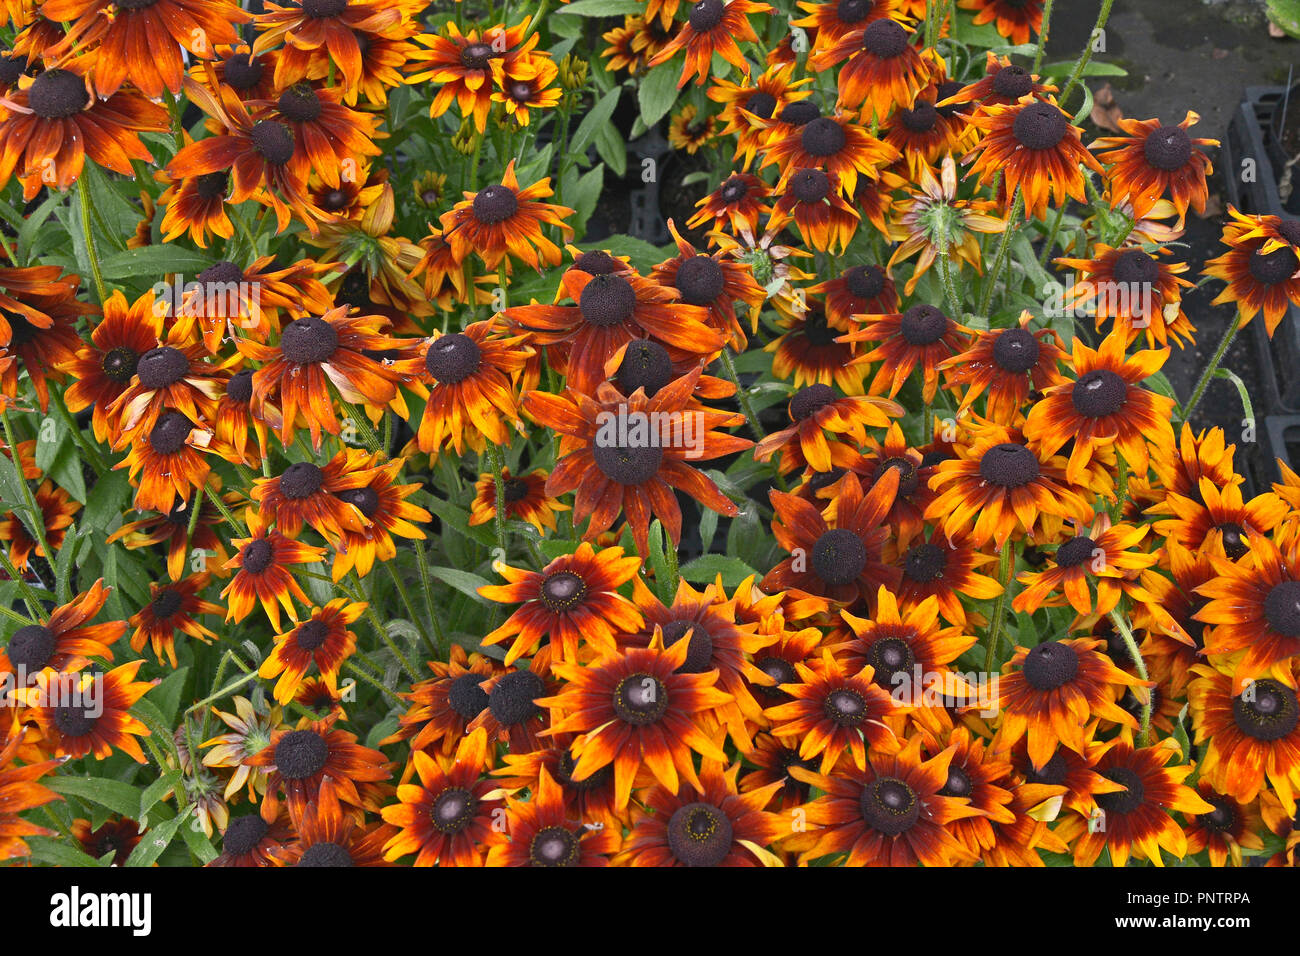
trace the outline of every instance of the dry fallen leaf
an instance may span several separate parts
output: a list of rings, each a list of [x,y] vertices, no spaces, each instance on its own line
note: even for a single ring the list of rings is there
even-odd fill
[[[1118,123],[1124,116],[1116,101],[1113,91],[1109,83],[1105,83],[1095,91],[1093,107],[1090,116],[1091,120],[1098,128],[1118,133],[1124,132]]]

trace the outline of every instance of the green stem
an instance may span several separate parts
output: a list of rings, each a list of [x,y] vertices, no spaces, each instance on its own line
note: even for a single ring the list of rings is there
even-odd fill
[[[1127,497],[1128,481],[1128,469],[1126,461],[1116,446],[1117,468],[1116,499],[1111,509],[1111,515],[1112,521],[1117,522],[1121,519],[1124,502]]]
[[[1011,588],[1011,580],[1015,564],[1015,545],[1009,541],[1002,546],[999,561],[999,580],[1003,585],[1003,590],[996,600],[987,638],[985,666],[986,673],[993,673],[997,648],[1004,622],[1006,600]]]
[[[35,623],[32,619],[24,616],[3,605],[0,605],[0,614],[8,618],[16,623],[21,627],[31,625]]]
[[[987,277],[987,282],[980,303],[979,316],[988,316],[996,283],[1005,264],[1012,236],[1019,228],[1019,219],[1023,210],[1024,198],[1018,186],[1017,186],[1000,240],[994,255],[993,265]]]
[[[432,643],[426,631],[420,625],[420,621],[405,585],[395,568],[393,562],[382,562],[389,574],[412,623],[419,630],[422,640],[436,660],[437,654],[436,648]]]
[[[1045,269],[1052,252],[1063,218],[1066,204],[1062,203],[1058,209],[1047,237],[1039,260],[1039,265]]]
[[[368,601],[364,613],[383,643],[385,644],[412,680],[418,679],[418,673],[414,666],[393,639],[375,611],[373,601]],[[359,578],[354,570],[351,574],[354,581],[356,592],[361,595],[365,593]]]
[[[397,704],[405,706],[407,702],[391,689],[349,660],[344,663],[344,668],[352,674],[378,690]]]
[[[1077,61],[1070,77],[1060,96],[1058,102],[1064,110],[1070,94],[1080,81],[1084,70],[1091,57],[1095,37],[1100,30],[1104,29],[1115,0],[1102,0],[1102,4],[1095,24],[1086,41],[1085,46]]]
[[[1188,401],[1178,412],[1181,421],[1188,421],[1199,403],[1210,381],[1213,377],[1227,350],[1241,326],[1239,315],[1227,330],[1209,364],[1200,377],[1194,390]]]
[[[503,477],[503,464],[499,447],[489,442],[485,446],[486,454],[493,476],[495,493],[494,528],[501,559],[504,561],[507,554],[505,519],[506,504],[505,499],[505,483]]]
[[[1112,609],[1109,613],[1112,622],[1124,641],[1126,647],[1135,664],[1139,677],[1144,681],[1148,681],[1149,677],[1147,669],[1131,630],[1117,609]],[[1139,747],[1145,746],[1149,735],[1152,706],[1151,688],[1147,688],[1146,700],[1143,704],[1141,713],[1140,734],[1138,741]]]
[[[16,581],[20,592],[32,618],[43,623],[48,620],[48,616],[45,612],[40,597],[25,579],[22,573],[14,566],[6,550],[0,547],[0,565],[12,580]]]
[[[230,526],[242,537],[247,536],[248,532],[242,522],[234,515],[213,486],[207,483],[203,488],[209,499]],[[196,508],[201,507],[201,502],[196,502]]]
[[[108,297],[101,271],[92,228],[90,195],[86,178],[83,174],[77,181],[80,202],[81,222],[88,258],[99,302],[102,304]]]
[[[758,417],[747,392],[742,386],[729,347],[724,347],[720,356],[724,372],[735,388],[738,401],[751,431],[757,441],[761,441],[765,437],[758,423]],[[776,463],[772,462],[774,480],[779,490],[785,493],[788,489],[785,479]]]
[[[102,477],[107,468],[107,464],[99,450],[86,439],[81,430],[77,425],[74,417],[67,407],[62,393],[55,391],[52,395],[53,403],[57,412],[69,429],[75,442],[97,475]]]
[[[436,640],[434,658],[440,658],[441,649],[448,646],[436,611],[432,606],[432,598],[433,592],[428,569],[428,562],[422,541],[414,538],[413,543],[415,548],[418,567],[421,578],[421,584],[429,620],[433,627]]]
[[[946,249],[939,255],[940,275],[951,319],[960,323],[963,312],[960,300],[953,279],[951,271],[951,259],[949,251]]]
[[[30,514],[35,539],[41,550],[43,556],[53,571],[55,559],[45,533],[45,518],[43,510],[39,506],[28,482],[22,475],[22,468],[14,431],[7,411],[1,411],[0,415],[6,442],[11,451],[18,475],[25,506]]]
[[[1051,19],[1055,0],[1046,0],[1043,11],[1039,41],[1031,72],[1037,74],[1042,64],[1046,45],[1048,41]]]

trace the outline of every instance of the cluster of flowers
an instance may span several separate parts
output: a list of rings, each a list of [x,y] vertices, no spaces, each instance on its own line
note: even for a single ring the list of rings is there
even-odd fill
[[[430,28],[421,3],[308,0],[250,15],[228,0],[16,0],[5,8],[16,38],[0,63],[0,187],[16,179],[29,206],[0,241],[0,390],[3,394],[6,611],[0,855],[69,860],[60,840],[117,863],[158,860],[167,841],[145,841],[119,795],[137,762],[147,827],[194,814],[175,858],[213,865],[1022,865],[1203,859],[1300,863],[1300,475],[1246,501],[1227,436],[1186,424],[1213,367],[1184,407],[1155,383],[1172,347],[1194,341],[1175,244],[1189,210],[1205,211],[1208,141],[1152,119],[1086,145],[1067,110],[1091,54],[1068,66],[1060,88],[1039,72],[1040,0],[799,0],[797,12],[746,0],[654,1],[605,36],[604,64],[575,57],[575,33],[554,43],[544,3],[522,22],[465,30],[460,11]],[[664,69],[688,99],[671,123],[673,143],[723,166],[663,260],[638,266],[611,241],[583,250],[549,176],[520,180],[529,133],[547,123],[563,189],[569,121],[596,70],[610,86]],[[1206,277],[1221,279],[1238,328],[1262,312],[1270,334],[1300,293],[1298,223],[1234,212]],[[223,254],[180,293],[109,291],[97,245],[110,241],[90,192],[157,165],[140,226],[115,261],[184,242]],[[1041,272],[1031,235],[1078,277],[1066,295],[1095,306],[1096,348],[1067,333],[1023,287]],[[750,573],[772,548],[732,533],[736,553],[678,569],[685,505],[696,510],[706,553],[722,519],[762,515],[783,555],[766,574]],[[50,262],[31,264],[26,221],[60,204],[94,285]],[[443,197],[449,175],[393,161],[424,136],[463,157],[461,201]],[[985,23],[1013,45],[978,58],[956,33]],[[675,442],[606,426],[629,416],[679,423]],[[784,397],[789,418],[765,434],[761,409]],[[102,580],[75,594],[91,541]],[[438,221],[408,238],[411,205]],[[86,757],[87,786],[60,785]]]

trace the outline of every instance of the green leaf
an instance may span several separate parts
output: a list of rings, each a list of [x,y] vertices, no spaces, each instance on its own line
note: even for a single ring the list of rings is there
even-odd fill
[[[1090,59],[1082,71],[1082,76],[1127,76],[1128,72],[1123,68],[1114,64],[1094,59]],[[1062,61],[1044,65],[1039,72],[1040,76],[1044,78],[1066,78],[1072,75],[1075,65],[1075,61]]]
[[[593,142],[598,129],[609,122],[621,94],[621,88],[616,87],[600,99],[585,116],[570,140],[569,151],[575,157],[581,156]]]
[[[719,517],[718,513],[710,509],[706,509],[703,513],[699,529],[703,551],[708,552],[711,548],[712,542],[716,533]]]
[[[616,177],[621,178],[625,176],[627,171],[627,147],[620,132],[613,123],[605,123],[597,130],[595,144],[598,154]]]
[[[738,558],[724,555],[706,554],[682,566],[679,572],[682,578],[692,583],[712,583],[718,574],[722,575],[723,586],[730,588],[735,587],[751,576],[760,576],[757,571]]]
[[[191,823],[181,830],[184,841],[189,849],[198,859],[201,865],[205,865],[218,857],[219,853],[212,845],[201,828],[195,829],[195,823]]]
[[[181,667],[153,687],[149,692],[149,698],[157,708],[166,724],[170,725],[175,723],[179,709],[180,700],[189,671],[189,667]]]
[[[665,535],[660,519],[655,519],[649,527],[648,540],[650,556],[650,564],[655,576],[655,589],[660,600],[670,605],[676,590],[677,582],[671,579],[665,548]]]
[[[126,501],[130,486],[126,472],[122,470],[109,472],[98,479],[88,497],[83,515],[83,522],[87,527],[104,532],[115,530],[115,525],[119,524],[123,514],[122,506]]]
[[[78,551],[82,550],[81,544],[89,538],[89,529],[78,529],[74,523],[67,530],[63,545],[57,554],[55,564],[55,575],[57,594],[60,604],[66,604],[71,600],[70,585],[71,569]]]
[[[638,101],[642,118],[648,128],[656,125],[670,110],[677,98],[678,92],[677,81],[681,73],[680,66],[670,61],[653,68],[643,78],[638,89]]]
[[[585,229],[585,225],[595,208],[600,196],[603,184],[605,167],[603,163],[598,163],[594,168],[579,178],[572,193],[572,205],[575,210],[575,229],[580,232]],[[566,202],[570,195],[566,193]]]
[[[141,277],[157,282],[167,282],[167,276],[177,273],[190,276],[195,275],[211,266],[215,260],[207,255],[168,244],[130,249],[104,258],[101,263],[101,273],[104,279],[122,279]]]
[[[82,468],[82,460],[79,448],[70,437],[60,442],[52,441],[42,441],[38,439],[36,448],[37,464],[55,483],[66,490],[76,500],[84,504],[87,496]],[[41,461],[43,449],[50,460],[46,464]]]
[[[493,583],[476,574],[456,569],[443,567],[430,567],[429,572],[455,589],[486,605],[493,603],[478,593],[478,587],[489,586]]]
[[[182,776],[178,770],[172,769],[149,785],[140,795],[138,811],[134,816],[141,821],[145,821],[153,807],[168,793],[181,791],[183,784]]]
[[[597,17],[620,16],[630,14],[644,13],[644,3],[640,0],[575,0],[575,2],[562,6],[554,12],[559,15],[565,14],[574,16]]]
[[[71,840],[64,838],[33,836],[25,839],[31,851],[31,858],[33,862],[69,867],[106,867],[108,863],[90,856]],[[113,856],[110,852],[109,859]]]
[[[126,861],[126,867],[147,867],[152,865],[171,842],[179,828],[194,810],[193,805],[187,805],[181,813],[150,829],[143,837]]]
[[[41,781],[49,788],[65,796],[72,796],[82,800],[94,802],[128,818],[135,818],[140,808],[140,791],[127,783],[106,778],[57,776]]]
[[[1300,0],[1268,0],[1267,11],[1269,18],[1279,27],[1291,37],[1300,39]]]

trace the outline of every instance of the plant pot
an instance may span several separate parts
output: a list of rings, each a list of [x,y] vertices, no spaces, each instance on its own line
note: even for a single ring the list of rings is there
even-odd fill
[[[1292,118],[1300,113],[1300,83],[1289,90],[1285,87],[1248,87],[1228,130],[1222,146],[1222,164],[1229,202],[1242,213],[1293,218],[1300,214],[1300,189],[1293,190],[1285,206],[1278,190],[1279,178],[1287,157],[1279,138],[1284,107],[1288,115],[1287,130],[1292,126]],[[1264,390],[1262,412],[1284,414],[1300,413],[1300,309],[1292,304],[1270,340],[1261,315],[1249,324],[1260,351],[1260,361]],[[1254,160],[1253,181],[1243,181],[1243,163],[1247,160]]]

